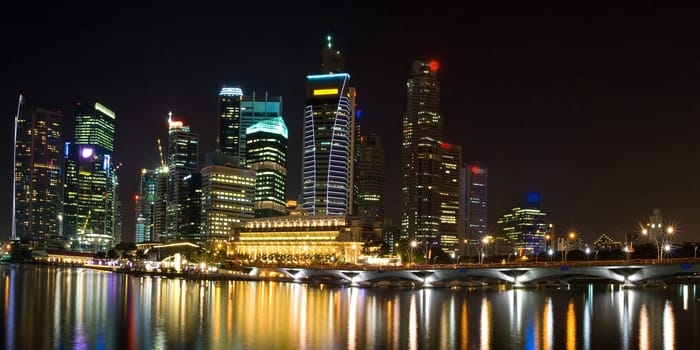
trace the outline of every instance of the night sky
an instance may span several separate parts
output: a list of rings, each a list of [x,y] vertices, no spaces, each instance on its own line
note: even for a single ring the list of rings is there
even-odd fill
[[[657,208],[675,226],[681,241],[700,241],[700,137],[700,10],[694,5],[670,5],[641,0],[625,6],[606,1],[555,5],[540,1],[492,2],[460,2],[459,9],[428,3],[392,8],[387,5],[346,7],[354,2],[332,2],[336,7],[300,7],[301,1],[279,5],[263,1],[259,7],[233,2],[215,6],[200,3],[126,6],[110,2],[93,2],[88,5],[41,5],[18,2],[0,14],[1,69],[0,114],[4,152],[0,152],[0,240],[10,236],[13,121],[20,92],[29,104],[63,111],[67,138],[72,139],[73,104],[98,101],[117,113],[115,162],[121,163],[119,193],[123,202],[123,240],[132,242],[134,226],[133,201],[141,167],[153,168],[159,164],[157,137],[167,146],[167,111],[171,111],[201,136],[200,159],[215,148],[218,92],[223,84],[240,85],[245,91],[283,96],[283,114],[289,129],[288,198],[297,198],[301,180],[301,137],[306,75],[320,73],[321,51],[326,34],[334,35],[334,46],[345,55],[352,85],[356,87],[363,131],[380,133],[387,156],[387,215],[399,220],[401,118],[405,108],[406,83],[414,59],[440,61],[441,101],[446,140],[463,146],[464,161],[480,161],[489,168],[489,221],[494,231],[497,215],[524,201],[526,192],[540,192],[542,209],[561,231],[574,230],[589,241],[604,232],[621,241]]]

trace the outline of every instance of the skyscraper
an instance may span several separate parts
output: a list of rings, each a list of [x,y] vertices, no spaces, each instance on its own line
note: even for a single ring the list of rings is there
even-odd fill
[[[441,247],[447,251],[455,252],[458,247],[459,239],[463,235],[465,215],[463,211],[459,209],[464,206],[463,195],[460,191],[462,187],[461,185],[460,172],[462,161],[462,147],[458,145],[441,142],[440,145],[441,162],[439,191],[441,200],[440,205],[440,223],[439,242]]]
[[[351,146],[352,133],[351,96],[348,84],[350,77],[347,73],[312,75],[307,76],[307,99],[304,120],[303,175],[303,208],[313,215],[347,215],[349,208]]]
[[[60,236],[60,231],[62,192],[62,158],[61,153],[63,145],[62,134],[63,118],[60,112],[27,105],[25,100],[21,99],[17,123],[17,131],[15,169],[15,219],[14,223],[17,237],[44,240],[51,236]]]
[[[384,218],[384,203],[385,167],[384,150],[382,146],[381,137],[375,133],[371,133],[366,136],[360,137],[360,146],[358,166],[358,194],[357,198],[358,210],[358,215],[363,218],[364,222],[363,229],[363,240],[376,240],[381,238],[382,226]]]
[[[198,171],[199,135],[191,131],[189,126],[183,124],[183,122],[174,120],[170,116],[169,120],[168,139],[169,143],[168,152],[168,160],[169,176],[167,186],[166,229],[162,238],[165,242],[180,238],[182,225],[186,224],[185,217],[185,207],[188,200],[186,194],[189,193],[187,189],[190,185],[185,183],[185,177]]]
[[[156,169],[142,169],[141,174],[138,191],[135,197],[135,242],[153,241],[154,217],[154,206],[156,201],[156,197],[158,181]]]
[[[288,138],[288,130],[282,117],[274,117],[254,124],[246,129],[247,138],[246,145],[246,165],[256,172],[255,193],[254,205],[255,209],[255,217],[283,216],[285,212],[286,172],[286,162]]]
[[[488,218],[487,214],[488,202],[487,197],[488,191],[488,168],[472,163],[465,166],[466,180],[466,192],[467,196],[466,203],[466,239],[470,242],[477,241],[487,235],[487,228]]]
[[[401,225],[403,238],[425,242],[435,243],[439,236],[441,208],[441,199],[439,190],[441,171],[440,143],[442,136],[442,120],[440,112],[440,84],[437,78],[438,62],[415,61],[412,67],[411,76],[407,82],[407,109],[403,117],[402,144],[402,181],[401,188],[402,208]]]
[[[224,86],[219,93],[219,110],[217,128],[217,150],[227,155],[239,157],[239,150],[241,99],[243,95],[243,90],[239,87],[232,87]]]
[[[246,164],[247,129],[253,125],[263,121],[281,117],[282,113],[282,96],[270,96],[266,93],[263,95],[258,95],[254,90],[252,95],[244,95],[241,100],[240,105],[241,105],[239,130],[240,134],[238,140],[239,144],[238,148],[240,164]]]
[[[73,240],[73,249],[83,251],[95,252],[108,250],[119,238],[115,236],[119,225],[116,221],[117,207],[116,188],[118,184],[111,154],[114,149],[114,139],[116,114],[108,108],[97,102],[93,104],[78,103],[75,108],[76,114],[75,139],[74,143],[67,142],[65,146],[64,158],[64,203],[63,218],[64,234]]]

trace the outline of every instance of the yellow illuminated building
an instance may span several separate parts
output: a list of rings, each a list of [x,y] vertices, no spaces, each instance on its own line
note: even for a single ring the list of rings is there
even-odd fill
[[[255,262],[290,264],[329,263],[356,263],[362,249],[361,232],[362,228],[360,220],[349,220],[345,216],[323,215],[294,215],[253,219],[248,221],[234,230],[228,254],[245,261]]]

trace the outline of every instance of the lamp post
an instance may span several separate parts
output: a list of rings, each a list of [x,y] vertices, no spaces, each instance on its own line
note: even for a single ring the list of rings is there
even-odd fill
[[[482,240],[482,251],[480,255],[480,263],[482,264],[484,263],[484,259],[486,255],[486,250],[488,245],[492,239],[492,235],[491,237],[490,235],[485,237]]]
[[[413,264],[414,251],[417,246],[417,242],[415,240],[410,242],[411,249],[410,252],[410,264]]]
[[[694,248],[694,258],[697,259],[697,252],[698,248],[697,244]]]
[[[553,250],[551,247],[548,251],[548,254],[550,258],[550,262],[552,262],[553,258]]]
[[[590,249],[588,246],[585,250],[586,255],[587,259],[587,261],[589,261]]]
[[[566,262],[567,260],[568,253],[571,243],[575,237],[575,233],[574,232],[570,232],[568,236],[569,239],[568,240],[566,244],[563,259],[563,261]]]

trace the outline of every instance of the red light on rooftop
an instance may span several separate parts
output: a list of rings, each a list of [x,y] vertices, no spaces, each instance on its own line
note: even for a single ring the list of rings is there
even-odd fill
[[[440,144],[440,146],[443,150],[447,150],[451,149],[452,145],[447,143],[444,143],[444,142]]]
[[[135,201],[138,201],[139,197],[138,195],[135,195]]]
[[[472,173],[477,174],[478,174],[480,169],[476,166],[471,166],[473,167],[471,169]]]
[[[429,64],[429,68],[433,71],[435,71],[439,69],[439,62],[437,61],[431,61]]]

